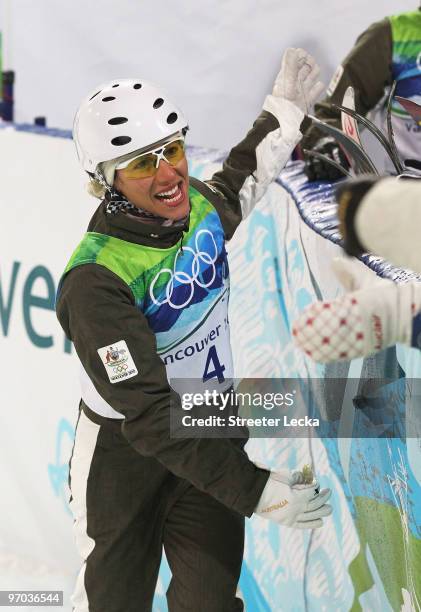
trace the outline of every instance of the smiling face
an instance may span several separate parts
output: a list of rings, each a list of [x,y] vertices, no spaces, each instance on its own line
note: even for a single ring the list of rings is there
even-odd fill
[[[163,159],[161,159],[155,175],[145,178],[129,178],[124,169],[116,170],[114,183],[114,187],[121,193],[134,205],[157,216],[173,220],[178,220],[188,215],[189,211],[189,203],[188,188],[189,184],[188,173],[188,164],[185,155],[173,166]]]

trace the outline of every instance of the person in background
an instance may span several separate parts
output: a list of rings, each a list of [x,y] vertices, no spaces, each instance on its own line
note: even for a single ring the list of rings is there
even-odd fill
[[[421,9],[413,11],[387,17],[373,24],[359,36],[353,48],[336,70],[327,90],[327,96],[320,102],[315,105],[315,116],[336,127],[341,128],[340,113],[331,107],[330,103],[341,104],[346,90],[350,86],[354,87],[356,111],[365,116],[383,100],[382,115],[385,124],[385,92],[397,80],[395,95],[407,98],[417,103],[421,103]],[[396,145],[402,160],[420,160],[421,142],[421,128],[394,98],[392,102],[392,122]],[[315,127],[311,127],[305,134],[300,144],[301,149],[315,150],[328,156],[337,162],[347,165],[346,158],[334,139],[323,134]],[[335,180],[343,177],[342,173],[322,160],[305,155],[305,172],[310,180]],[[386,166],[385,171],[393,170]]]

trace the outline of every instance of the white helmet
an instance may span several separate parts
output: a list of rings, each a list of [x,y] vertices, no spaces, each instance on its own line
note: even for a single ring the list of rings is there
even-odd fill
[[[80,105],[74,120],[73,135],[80,163],[87,172],[95,173],[99,164],[131,153],[146,147],[188,127],[186,119],[180,110],[170,101],[165,93],[153,84],[140,79],[122,79],[111,81],[97,88]]]

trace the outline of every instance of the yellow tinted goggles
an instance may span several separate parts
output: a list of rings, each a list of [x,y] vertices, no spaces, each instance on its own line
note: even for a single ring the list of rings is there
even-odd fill
[[[171,141],[162,146],[148,152],[142,154],[135,158],[122,163],[116,166],[116,170],[123,170],[124,176],[129,179],[140,179],[154,176],[158,170],[159,164],[162,159],[171,165],[174,166],[184,158],[185,154],[184,140],[179,138],[177,140]]]

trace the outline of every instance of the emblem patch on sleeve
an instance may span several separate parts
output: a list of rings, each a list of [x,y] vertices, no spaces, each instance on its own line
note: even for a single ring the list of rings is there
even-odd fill
[[[106,370],[110,381],[113,384],[135,376],[139,373],[125,341],[121,340],[111,345],[100,348],[97,351]]]

